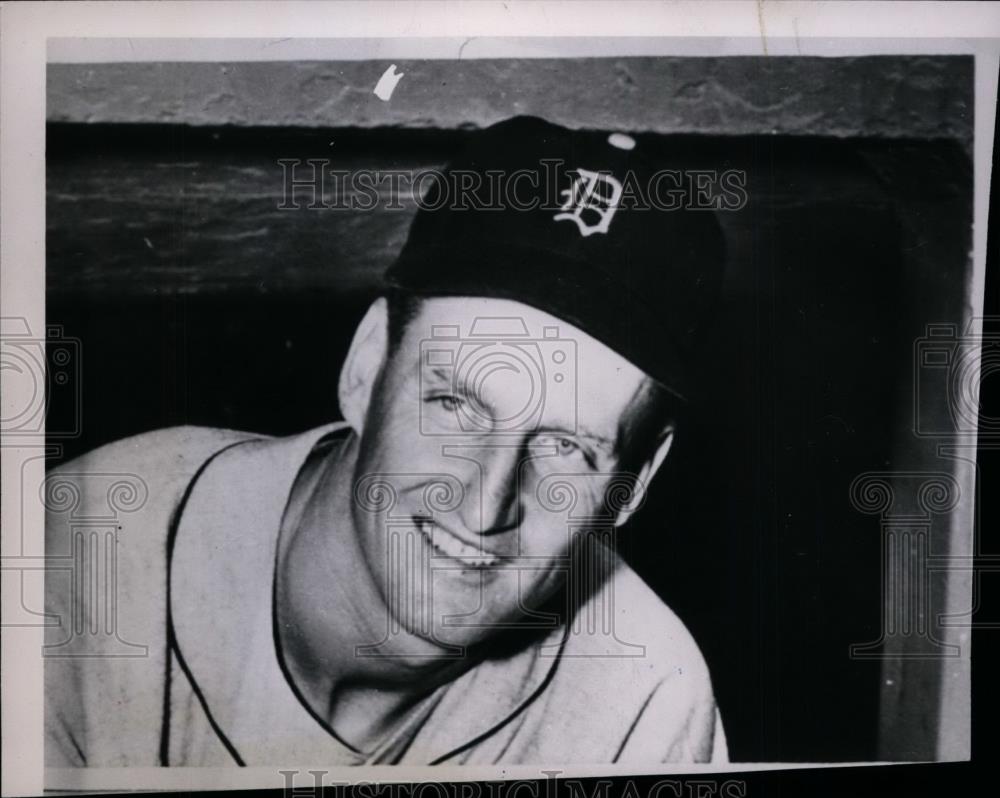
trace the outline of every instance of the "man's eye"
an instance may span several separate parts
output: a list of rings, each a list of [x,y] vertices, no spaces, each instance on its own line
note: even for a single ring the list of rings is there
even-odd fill
[[[544,471],[554,468],[580,468],[591,471],[598,471],[598,465],[594,452],[586,445],[571,437],[549,434],[538,434],[531,443],[538,448],[538,453],[540,457],[537,461],[537,467]]]
[[[568,438],[556,438],[556,445],[557,451],[560,456],[569,456],[578,452],[582,451],[580,446],[579,446],[572,440]]]
[[[541,435],[536,440],[536,444],[545,447],[554,447],[557,455],[561,457],[567,457],[584,453],[583,448],[575,441],[571,438],[552,435]]]
[[[462,399],[453,395],[439,395],[441,396],[431,397],[430,401],[438,403],[446,412],[456,412],[464,403]]]

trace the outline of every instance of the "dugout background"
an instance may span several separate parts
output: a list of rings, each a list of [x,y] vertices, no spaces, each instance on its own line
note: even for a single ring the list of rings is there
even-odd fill
[[[918,470],[934,460],[933,447],[913,436],[913,348],[929,322],[965,323],[971,222],[972,62],[969,58],[635,58],[396,63],[405,76],[389,104],[369,92],[388,62],[50,65],[47,147],[47,324],[81,343],[78,376],[53,390],[48,424],[54,464],[119,437],[174,424],[203,424],[285,435],[334,419],[339,364],[378,277],[402,244],[414,206],[388,213],[281,209],[284,158],[330,158],[338,168],[416,169],[444,164],[471,129],[518,112],[576,126],[637,132],[641,147],[685,152],[692,166],[713,162],[748,171],[748,206],[721,216],[731,254],[723,307],[699,377],[703,401],[682,430],[645,507],[620,539],[625,555],[689,626],[708,660],[735,761],[820,761],[931,758],[940,712],[931,686],[911,680],[921,716],[887,718],[884,660],[851,658],[850,646],[880,641],[884,569],[879,519],[851,505],[849,485],[862,472]],[[945,416],[944,398],[930,395],[928,412]]]

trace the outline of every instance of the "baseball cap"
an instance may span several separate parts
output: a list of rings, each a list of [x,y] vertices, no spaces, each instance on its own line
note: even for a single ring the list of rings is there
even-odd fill
[[[441,172],[434,175],[417,211],[401,254],[384,276],[384,288],[422,296],[482,296],[516,300],[554,315],[609,346],[681,399],[689,398],[689,376],[699,341],[717,303],[726,255],[722,233],[714,210],[698,206],[678,185],[683,162],[648,157],[641,142],[622,132],[567,129],[535,117],[518,116],[473,133],[466,148]]]

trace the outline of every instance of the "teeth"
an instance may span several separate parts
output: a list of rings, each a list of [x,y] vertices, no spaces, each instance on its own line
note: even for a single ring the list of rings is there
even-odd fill
[[[416,519],[417,527],[437,553],[457,560],[470,567],[482,568],[494,565],[499,561],[498,557],[483,552],[474,547],[467,544],[448,532],[442,529],[432,521],[428,519]]]

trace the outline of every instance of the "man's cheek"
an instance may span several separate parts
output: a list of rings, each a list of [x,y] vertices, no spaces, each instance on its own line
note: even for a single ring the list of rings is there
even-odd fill
[[[406,403],[393,402],[388,406],[377,420],[378,431],[382,437],[391,440],[403,440],[414,436],[418,429],[415,425],[415,415],[410,413]]]
[[[564,515],[551,513],[535,513],[530,519],[520,525],[517,533],[519,537],[519,551],[521,555],[548,559],[557,561],[568,556],[573,533],[570,519]]]
[[[435,447],[432,441],[420,435],[416,423],[394,415],[388,415],[376,421],[373,427],[369,429],[368,442],[368,461],[389,469],[402,470],[411,473],[420,473],[420,463],[426,463],[431,471],[441,470],[431,467],[439,458],[440,446]]]

